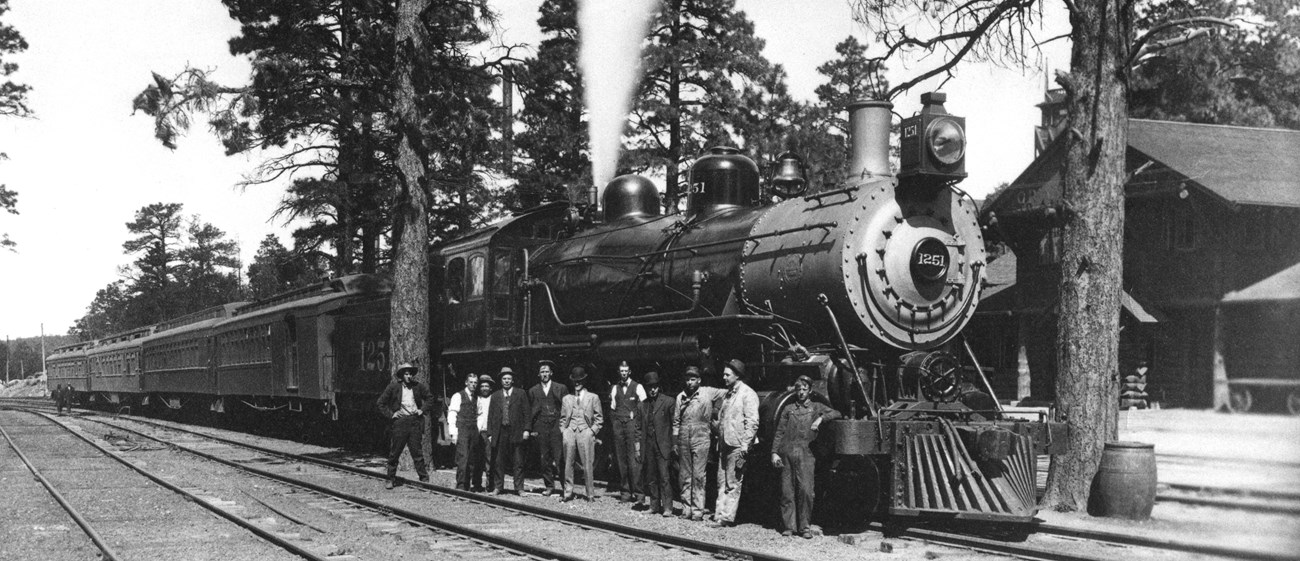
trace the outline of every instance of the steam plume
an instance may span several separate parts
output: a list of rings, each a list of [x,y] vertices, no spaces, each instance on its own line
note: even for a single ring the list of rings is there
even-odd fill
[[[579,62],[584,78],[584,102],[587,107],[593,181],[598,191],[597,201],[605,186],[614,176],[621,146],[621,137],[640,75],[641,45],[648,31],[649,23],[659,7],[659,0],[580,0],[578,20],[581,40]]]

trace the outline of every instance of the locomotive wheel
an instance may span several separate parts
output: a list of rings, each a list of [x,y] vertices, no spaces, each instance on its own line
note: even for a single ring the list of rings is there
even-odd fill
[[[844,531],[855,531],[863,528],[877,516],[882,489],[881,469],[872,457],[850,456],[842,456],[835,458],[826,458],[819,461],[831,463],[827,475],[818,483],[813,518],[826,526],[837,526]]]
[[[1235,388],[1230,391],[1228,406],[1230,411],[1236,413],[1245,413],[1250,411],[1253,404],[1253,397],[1249,389],[1245,388]]]
[[[1290,414],[1300,416],[1300,390],[1290,392],[1287,398],[1287,408]]]

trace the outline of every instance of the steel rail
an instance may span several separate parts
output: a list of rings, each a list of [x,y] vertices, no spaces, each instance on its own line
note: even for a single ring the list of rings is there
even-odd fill
[[[464,526],[430,517],[422,514],[330,488],[303,480],[242,464],[204,452],[184,447],[138,431],[96,419],[88,419],[96,422],[159,442],[177,450],[274,481],[301,488],[358,505],[371,510],[465,537],[528,556],[543,559],[562,561],[586,561],[588,559],[550,550],[544,547],[514,540]],[[257,447],[231,441],[230,444],[300,461],[305,460],[294,455],[262,450]],[[194,434],[222,442],[225,440],[192,431],[159,425],[154,425],[164,429]]]
[[[772,554],[646,530],[609,521],[596,519],[517,502],[449,488],[432,484],[411,481],[407,483],[434,492],[470,501],[482,503],[564,523],[592,528],[633,538],[696,551],[714,556],[741,557],[756,561],[795,561],[789,558]],[[256,451],[267,454],[378,479],[386,479],[385,475],[365,469],[311,457],[295,455],[204,433],[133,418],[131,421],[206,438],[219,442]],[[212,456],[214,461],[253,472],[261,470]],[[206,458],[212,455],[195,450],[176,447]],[[375,507],[390,512],[400,512],[396,509],[377,503]],[[139,434],[139,432],[109,423],[98,421],[111,426]],[[311,490],[315,484],[293,481]],[[271,479],[282,479],[280,475],[267,472]],[[502,539],[494,535],[487,535],[484,540]],[[569,558],[563,554],[555,553],[557,559]],[[417,513],[409,513],[414,516],[423,517]],[[323,491],[335,495],[334,491]],[[368,499],[357,498],[368,503]]]
[[[1246,501],[1241,498],[1229,498],[1190,496],[1158,492],[1155,498],[1158,503],[1178,503],[1227,509],[1295,515],[1300,515],[1300,503],[1293,502],[1287,503],[1270,503],[1262,497],[1260,501]]]
[[[27,457],[12,439],[4,428],[0,425],[0,433],[27,467],[50,494],[83,530],[108,561],[115,561],[121,558],[108,544],[104,539],[90,524],[70,502],[57,491],[53,485]]]
[[[1146,547],[1156,549],[1213,555],[1242,559],[1265,561],[1279,561],[1296,560],[1296,553],[1281,553],[1239,548],[1210,543],[1184,542],[1170,539],[1147,537],[1106,531],[1082,529],[1052,524],[1040,523],[1032,526],[1051,535],[1068,537],[1126,545]]]
[[[984,553],[1000,555],[1008,555],[1035,561],[1112,561],[1113,556],[1099,556],[1077,553],[1070,553],[1039,547],[967,535],[922,528],[907,528],[888,533],[884,525],[874,521],[868,526],[884,535],[893,535],[904,538],[917,539],[939,544],[964,548]]]
[[[32,413],[45,417],[71,434],[99,450],[107,456],[114,459],[163,487],[174,492],[266,540],[296,555],[312,561],[328,561],[325,557],[319,556],[268,531],[254,525],[249,521],[224,510],[140,467],[134,463],[105,448],[87,437],[75,431],[44,413]]]

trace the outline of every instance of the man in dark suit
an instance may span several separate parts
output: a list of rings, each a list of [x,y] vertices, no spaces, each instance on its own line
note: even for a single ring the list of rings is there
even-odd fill
[[[640,458],[642,470],[642,482],[646,493],[650,498],[650,508],[652,513],[671,517],[673,497],[669,468],[674,448],[673,419],[675,412],[675,399],[661,393],[658,374],[650,371],[644,378],[644,385],[648,392],[647,399],[640,404],[641,412],[639,416],[638,430],[640,437]]]
[[[377,406],[385,417],[393,420],[387,468],[388,482],[386,488],[391,489],[396,485],[396,475],[400,458],[404,448],[409,449],[420,482],[429,482],[429,476],[422,451],[423,421],[424,415],[433,404],[428,387],[414,378],[418,370],[415,366],[409,363],[399,365],[394,375],[394,379],[385,389],[377,401]]]
[[[531,407],[529,427],[539,452],[540,467],[544,485],[543,496],[551,496],[554,485],[558,484],[560,488],[555,492],[562,492],[562,472],[557,470],[557,465],[563,458],[563,441],[559,425],[560,414],[564,396],[568,395],[568,388],[563,384],[552,380],[555,364],[548,360],[539,361],[538,372],[540,382],[528,390],[528,397]]]
[[[491,395],[492,403],[488,419],[489,431],[495,455],[493,462],[494,472],[491,476],[496,484],[496,494],[503,494],[505,490],[504,476],[506,459],[510,458],[513,471],[514,490],[517,494],[522,492],[524,485],[523,469],[525,444],[530,435],[528,423],[531,410],[526,392],[513,387],[513,370],[509,367],[502,367],[499,377],[501,388]]]

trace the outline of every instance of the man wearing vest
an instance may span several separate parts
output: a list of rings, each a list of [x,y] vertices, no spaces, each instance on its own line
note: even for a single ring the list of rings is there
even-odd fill
[[[501,388],[491,396],[492,403],[489,420],[489,431],[495,453],[493,463],[495,468],[491,476],[495,484],[497,494],[505,494],[505,463],[508,459],[511,463],[513,484],[516,494],[522,493],[525,481],[523,473],[524,457],[524,448],[530,435],[527,424],[530,411],[526,392],[513,387],[513,370],[509,367],[503,367],[499,374]]]
[[[660,392],[659,379],[657,372],[650,372],[645,375],[644,386],[649,389],[647,399],[642,403],[638,424],[641,436],[642,482],[646,496],[650,497],[650,509],[653,514],[671,516],[673,499],[672,486],[669,468],[673,451],[673,419],[676,411],[674,399]]]
[[[743,382],[744,364],[739,360],[733,359],[724,366],[723,379],[728,389],[720,407],[718,415],[719,450],[718,491],[714,519],[716,526],[733,526],[742,489],[746,457],[756,438],[758,427],[758,398],[756,392]]]
[[[476,401],[477,375],[470,373],[465,377],[465,387],[451,398],[448,409],[449,428],[448,435],[451,440],[456,443],[456,488],[465,491],[470,490],[472,457],[482,452],[477,450],[478,432],[476,427],[477,409]]]
[[[528,397],[531,408],[528,426],[539,452],[541,474],[544,485],[543,496],[551,496],[554,484],[563,482],[563,474],[557,471],[557,465],[563,458],[563,439],[558,425],[564,396],[568,395],[568,388],[563,384],[552,381],[554,363],[548,360],[539,361],[538,372],[540,382],[528,391]],[[562,487],[556,490],[563,492]]]
[[[385,417],[393,420],[387,466],[387,489],[395,488],[398,465],[404,448],[408,449],[420,482],[429,482],[429,476],[422,452],[423,418],[427,408],[433,406],[427,386],[413,379],[418,369],[408,362],[398,366],[394,375],[394,379],[385,389],[377,401],[377,406]]]
[[[641,404],[647,397],[641,385],[631,379],[631,368],[624,360],[619,366],[619,379],[610,392],[610,409],[613,422],[613,431],[615,458],[620,478],[620,501],[626,502],[640,499],[638,495],[642,493],[640,478],[640,440],[637,434],[636,418]]]
[[[707,462],[711,445],[711,426],[717,401],[726,392],[719,388],[701,386],[701,374],[698,367],[692,366],[685,371],[686,389],[677,396],[672,432],[676,439],[678,468],[681,485],[682,500],[684,504],[682,517],[698,521],[702,520],[705,503]]]
[[[583,464],[587,501],[594,501],[594,465],[595,441],[603,423],[600,400],[595,394],[585,389],[587,374],[583,366],[574,366],[571,372],[570,379],[574,386],[574,393],[564,397],[561,410],[560,425],[562,430],[564,447],[564,491],[563,500],[568,501],[574,499],[574,462],[580,458]]]

